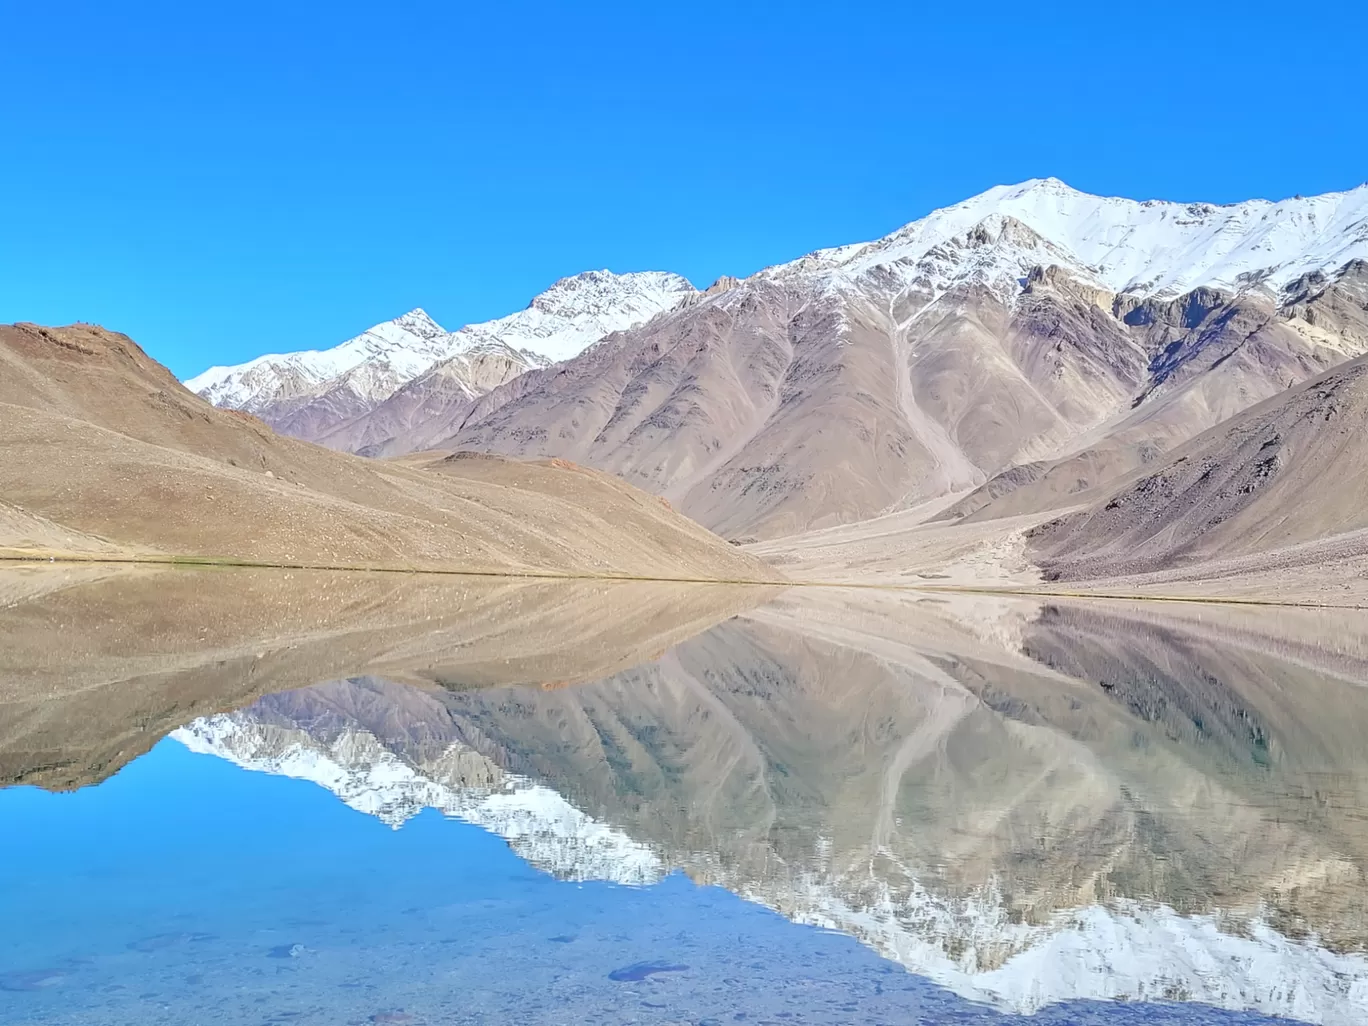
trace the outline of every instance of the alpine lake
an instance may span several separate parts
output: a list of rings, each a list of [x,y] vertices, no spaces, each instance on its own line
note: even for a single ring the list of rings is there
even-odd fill
[[[1066,599],[907,589],[796,588],[444,576],[14,564],[0,570],[0,1022],[13,1026],[459,1024],[1109,1024],[1368,1024],[1368,614],[1346,610]]]

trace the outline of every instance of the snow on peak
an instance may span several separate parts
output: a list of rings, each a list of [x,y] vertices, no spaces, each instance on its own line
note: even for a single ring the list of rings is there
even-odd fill
[[[668,272],[638,272],[619,274],[600,269],[562,278],[532,300],[528,307],[505,317],[448,332],[420,308],[378,325],[331,349],[265,355],[239,365],[214,367],[186,381],[185,386],[218,406],[257,411],[276,403],[320,394],[344,383],[366,400],[378,403],[441,361],[471,352],[508,347],[534,367],[568,359],[609,333],[633,327],[675,307],[697,292],[685,278]]]
[[[450,335],[419,307],[395,319],[381,323],[331,349],[264,355],[240,365],[214,367],[185,382],[186,387],[218,406],[254,411],[269,403],[309,395],[325,383],[334,381],[364,365],[373,365],[383,373],[368,375],[379,391],[392,390],[450,354]]]
[[[634,272],[619,275],[605,269],[587,271],[560,279],[528,305],[549,315],[571,318],[588,314],[616,314],[624,302],[642,301],[664,308],[672,307],[683,297],[695,291],[692,285],[681,276],[667,272]]]
[[[1357,1026],[1368,1013],[1368,962],[1360,953],[1335,953],[1312,938],[1292,938],[1279,933],[1261,913],[1245,922],[1230,922],[1218,914],[1184,914],[1162,903],[1120,898],[1059,911],[1041,925],[1013,921],[994,881],[975,894],[952,898],[929,891],[914,880],[897,895],[884,883],[867,877],[845,887],[831,878],[810,876],[790,883],[777,902],[773,890],[743,892],[744,897],[775,908],[796,921],[850,934],[888,958],[966,998],[1019,1014],[1033,1014],[1050,1005],[1071,1000],[1198,1002],[1237,1011],[1251,1010],[1329,1026]]]
[[[1368,183],[1350,191],[1278,201],[1256,200],[1224,205],[1102,197],[1083,193],[1052,177],[992,188],[958,204],[939,209],[880,240],[821,251],[769,272],[775,274],[814,272],[852,277],[879,266],[899,265],[937,291],[961,279],[964,268],[944,255],[963,249],[980,225],[999,235],[1005,218],[1030,231],[1003,248],[1000,270],[1003,277],[1024,275],[1045,251],[1060,264],[1114,292],[1131,292],[1144,296],[1174,296],[1203,285],[1235,290],[1259,284],[1277,288],[1308,272],[1334,270],[1352,259],[1368,257]]]
[[[535,358],[541,363],[569,360],[606,335],[639,325],[678,306],[697,291],[684,277],[668,272],[636,272],[620,274],[600,269],[562,278],[532,300],[528,307],[504,318],[467,326],[453,334],[462,338],[461,350],[496,341]]]
[[[431,318],[424,309],[420,308],[415,309],[389,322],[398,328],[418,337],[431,341],[437,341],[447,334],[446,330]]]
[[[1168,297],[1205,285],[1231,290],[1255,287],[1278,289],[1306,273],[1332,271],[1355,259],[1368,259],[1368,184],[1345,192],[1277,201],[1257,200],[1221,205],[1095,196],[1075,190],[1054,177],[995,187],[917,220],[882,239],[820,251],[760,273],[763,278],[812,277],[839,286],[871,273],[892,274],[908,286],[937,295],[966,282],[1009,293],[1038,265],[1056,264],[1108,291]],[[638,326],[699,294],[687,280],[673,273],[594,270],[560,279],[515,314],[447,332],[420,309],[375,327],[331,350],[267,355],[234,367],[214,367],[185,384],[216,404],[257,412],[273,403],[314,395],[342,383],[369,401],[378,402],[441,361],[476,351],[507,347],[533,367],[570,359],[608,334]],[[368,373],[344,377],[365,363]]]

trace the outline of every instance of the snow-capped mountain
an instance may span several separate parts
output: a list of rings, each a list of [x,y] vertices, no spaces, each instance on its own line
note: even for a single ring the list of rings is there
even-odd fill
[[[1318,197],[1217,206],[1095,197],[1048,178],[995,189],[929,215],[879,240],[824,250],[762,271],[606,341],[549,372],[531,372],[468,405],[429,419],[438,431],[406,424],[377,451],[392,456],[418,448],[468,449],[528,458],[562,458],[604,470],[666,498],[693,519],[733,540],[761,539],[853,522],[985,487],[975,509],[1089,445],[1105,447],[1061,470],[1032,494],[1011,499],[1013,512],[1029,512],[1123,474],[1248,407],[1368,350],[1368,186]]]
[[[315,738],[315,731],[257,716],[250,710],[199,719],[169,735],[192,751],[217,756],[246,769],[311,781],[332,792],[353,809],[377,817],[396,829],[428,807],[501,835],[530,864],[561,879],[649,886],[696,857],[712,882],[796,921],[850,934],[882,955],[970,1000],[1025,1014],[1068,1000],[1195,1001],[1236,1010],[1252,1009],[1327,1026],[1355,1026],[1368,1012],[1368,962],[1361,955],[1335,953],[1309,939],[1289,939],[1260,917],[1233,928],[1216,915],[1185,915],[1162,903],[1119,899],[1058,912],[1043,925],[1015,921],[993,885],[967,897],[949,897],[924,886],[901,865],[884,880],[874,858],[859,863],[855,875],[841,869],[827,841],[811,854],[808,868],[786,873],[783,858],[774,857],[776,873],[752,878],[732,867],[743,863],[704,852],[681,858],[587,815],[546,784],[505,771],[458,740],[421,766],[357,724]]]
[[[527,308],[497,320],[465,326],[452,334],[454,350],[465,353],[482,345],[500,343],[530,355],[536,363],[556,362],[569,359],[608,334],[639,325],[676,306],[697,292],[681,275],[665,272],[641,272],[618,274],[599,269],[561,279],[534,299]]]
[[[457,361],[447,376],[458,374],[466,391],[474,397],[526,370],[570,358],[605,335],[643,323],[697,293],[683,277],[665,272],[613,273],[605,270],[586,272],[559,280],[523,310],[499,319],[447,331],[420,308],[378,325],[331,349],[265,355],[240,365],[212,368],[186,381],[186,386],[218,406],[246,410],[287,433],[313,439],[383,402],[405,385],[447,360]],[[490,367],[498,368],[491,382]]]
[[[1256,200],[1223,205],[1102,197],[1081,192],[1052,177],[994,188],[958,204],[934,212],[879,240],[822,250],[762,273],[777,277],[817,272],[852,278],[881,266],[939,292],[973,276],[990,282],[1024,278],[1033,266],[1061,265],[1109,291],[1144,297],[1174,297],[1203,286],[1233,291],[1260,285],[1277,290],[1306,273],[1334,271],[1354,259],[1368,259],[1368,183],[1350,191],[1276,201]]]
[[[254,412],[276,402],[306,396],[326,384],[365,367],[368,372],[354,376],[363,395],[381,398],[393,391],[386,384],[410,379],[454,352],[449,333],[420,308],[392,320],[377,325],[331,349],[264,355],[241,365],[213,367],[186,381],[185,386],[216,405]]]
[[[935,211],[881,239],[827,249],[760,272],[771,279],[815,273],[852,278],[881,266],[939,292],[971,276],[993,281],[1023,279],[1032,267],[1059,263],[1113,292],[1149,297],[1176,296],[1203,285],[1232,290],[1260,285],[1277,289],[1307,273],[1333,270],[1354,259],[1368,259],[1368,183],[1350,191],[1274,202],[1259,200],[1223,205],[1093,196],[1049,178],[993,188],[958,204]],[[210,368],[185,384],[217,405],[251,409],[305,393],[368,362],[388,365],[359,389],[370,399],[386,395],[442,359],[498,343],[525,354],[533,364],[568,360],[605,335],[639,325],[697,293],[688,280],[668,272],[613,273],[603,269],[560,279],[520,312],[448,333],[420,309],[374,327],[330,350],[265,355],[238,366]]]
[[[826,249],[699,292],[676,274],[589,272],[562,280],[517,314],[447,333],[425,324],[408,358],[388,351],[358,357],[355,341],[342,362],[308,353],[211,373],[190,382],[214,402],[247,408],[282,432],[364,455],[393,456],[422,449],[451,448],[573,460],[620,476],[667,499],[696,521],[738,541],[855,521],[979,488],[991,500],[1018,468],[1068,460],[1085,444],[1107,447],[1011,502],[1018,513],[1112,479],[1250,406],[1368,350],[1368,306],[1358,297],[1368,279],[1368,186],[1316,197],[1219,205],[1098,197],[1043,179],[993,189],[930,214],[878,240]]]
[[[970,1000],[985,1002],[1005,1011],[1030,1014],[1056,1003],[1080,999],[1135,1002],[1189,1001],[1235,1010],[1253,1010],[1326,1026],[1355,1026],[1368,1011],[1368,961],[1358,954],[1340,954],[1307,939],[1294,939],[1277,932],[1263,916],[1241,923],[1237,932],[1215,915],[1185,915],[1162,903],[1115,899],[1057,913],[1045,925],[1014,923],[992,886],[972,898],[950,901],[914,883],[910,893],[896,895],[872,879],[863,882],[866,895],[854,903],[848,895],[861,889],[830,879],[811,878],[783,896],[777,909],[796,921],[848,933],[890,959]],[[984,969],[973,964],[976,952],[986,950],[1010,952],[1000,965]],[[772,906],[774,894],[741,891],[741,896]]]

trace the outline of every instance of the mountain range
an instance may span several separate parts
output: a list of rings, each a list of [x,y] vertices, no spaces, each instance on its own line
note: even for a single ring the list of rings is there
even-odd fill
[[[964,998],[1026,1013],[1072,998],[1201,1002],[1346,1026],[1368,1015],[1363,825],[1343,810],[1364,807],[1364,627],[1350,608],[1368,605],[1368,189],[1223,206],[1094,198],[1050,179],[997,188],[870,242],[828,249],[702,290],[666,271],[566,277],[511,316],[449,332],[418,309],[325,351],[281,353],[179,382],[127,336],[91,325],[0,325],[0,783],[71,789],[103,780],[166,735],[249,768],[311,779],[396,828],[427,807],[494,830],[533,865],[567,879],[646,884],[679,870],[805,923],[841,931]]]
[[[329,350],[266,355],[233,367],[214,367],[187,381],[186,386],[218,406],[248,411],[282,432],[310,440],[324,441],[342,425],[391,401],[375,422],[400,428],[426,401],[467,402],[530,369],[573,357],[606,334],[642,323],[694,295],[694,288],[679,275],[652,272],[617,275],[607,271],[592,271],[559,280],[522,311],[491,321],[447,332],[420,308],[376,326]],[[342,431],[336,441],[352,437]]]
[[[364,455],[392,457],[430,449],[569,459],[619,476],[739,543],[784,538],[913,510],[952,522],[1057,514],[1109,495],[1218,425],[1368,353],[1368,186],[1322,196],[1221,205],[1099,198],[1044,179],[994,189],[920,219],[879,240],[831,248],[698,292],[677,276],[594,274],[592,295],[567,278],[513,317],[438,337],[423,323],[407,383],[393,373],[366,395],[350,382],[370,358],[283,397],[277,368],[318,354],[263,358],[275,375],[258,388],[256,364],[211,372],[188,383],[215,402],[260,411],[282,430]],[[592,323],[569,342],[528,342],[525,314],[548,307],[537,324]],[[475,337],[503,347],[498,364],[474,363]],[[1331,518],[1336,528],[1363,528],[1354,517]]]

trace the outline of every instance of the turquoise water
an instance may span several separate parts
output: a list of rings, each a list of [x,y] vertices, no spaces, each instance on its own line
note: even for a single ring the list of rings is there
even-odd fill
[[[1141,1024],[1368,1024],[1368,621],[1360,613],[1084,603],[809,590],[780,594],[663,588],[204,573],[119,575],[93,579],[23,575],[0,585],[0,960],[0,1025],[496,1024]]]
[[[650,886],[565,882],[529,866],[499,836],[427,810],[396,829],[346,806],[311,782],[251,772],[167,740],[100,785],[61,795],[21,787],[0,792],[0,906],[6,926],[0,945],[0,1020],[9,1023],[327,1024],[360,1023],[1260,1023],[1275,1019],[1196,1006],[1072,1003],[1051,1006],[1030,1018],[998,1013],[929,983],[841,933],[795,923],[717,887],[699,886],[677,872]]]

